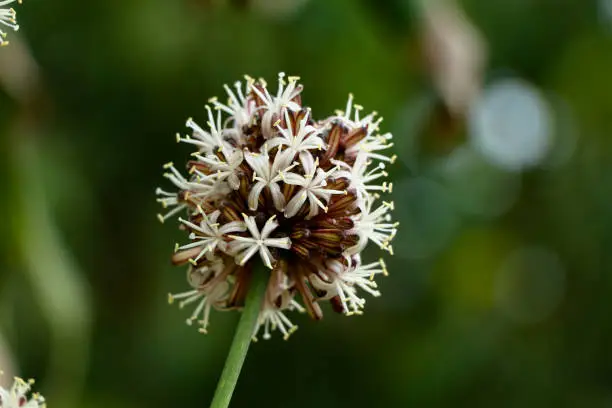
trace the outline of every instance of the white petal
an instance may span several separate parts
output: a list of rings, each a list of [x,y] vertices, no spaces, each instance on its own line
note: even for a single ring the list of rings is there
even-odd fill
[[[305,170],[305,173],[308,174],[314,173],[315,163],[314,159],[312,155],[309,151],[304,151],[299,154],[300,161]]]
[[[295,216],[299,211],[302,207],[306,200],[308,196],[306,190],[301,190],[290,200],[285,209],[285,216],[289,218]]]
[[[263,188],[265,187],[265,183],[261,181],[259,181],[253,185],[251,191],[249,192],[248,201],[249,209],[253,210],[257,210],[258,204],[259,197]]]
[[[270,191],[275,207],[278,211],[283,211],[283,210],[285,206],[285,198],[278,184],[276,183],[271,183],[269,186]]]
[[[246,251],[241,254],[241,255],[237,256],[238,264],[242,266],[243,265],[256,253],[259,247],[258,245],[254,245]]]
[[[259,249],[259,253],[264,263],[268,268],[273,269],[272,264],[271,262],[275,260],[274,259],[271,254],[269,250],[266,246],[260,246]]]
[[[236,232],[242,232],[246,230],[246,226],[244,222],[240,221],[233,221],[224,225],[220,228],[219,229],[219,233],[223,235]]]
[[[246,225],[253,238],[257,240],[260,239],[260,235],[254,217],[250,216],[247,216],[243,214],[243,216]]]
[[[301,175],[294,173],[290,172],[285,174],[284,173],[284,178],[283,180],[285,184],[304,186],[307,184],[307,180],[303,177]]]
[[[269,238],[265,240],[265,245],[267,246],[280,248],[285,249],[290,249],[291,247],[291,240],[287,237],[283,238]]]
[[[270,217],[266,222],[261,232],[261,239],[263,240],[267,239],[271,232],[278,227],[279,223],[275,221],[275,217]]]

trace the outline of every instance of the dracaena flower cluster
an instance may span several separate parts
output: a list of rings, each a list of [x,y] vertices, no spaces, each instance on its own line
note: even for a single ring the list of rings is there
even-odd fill
[[[0,386],[0,408],[45,408],[46,406],[44,398],[39,393],[31,393],[31,388],[35,380],[30,380],[26,381],[15,376],[13,384],[10,389],[6,389]]]
[[[0,24],[6,26],[16,31],[20,28],[16,20],[16,11],[11,7],[5,7],[15,2],[21,3],[21,0],[0,0]],[[7,33],[0,29],[0,46],[8,45],[8,41],[6,39]]]
[[[192,145],[195,149],[183,172],[170,163],[165,165],[165,176],[175,187],[174,191],[157,190],[158,200],[168,211],[158,216],[162,222],[176,214],[181,228],[187,232],[189,241],[182,245],[176,244],[172,261],[176,265],[188,264],[187,281],[191,289],[183,293],[169,295],[169,302],[178,300],[181,307],[193,303],[195,309],[188,320],[189,324],[197,321],[201,332],[208,331],[210,311],[240,309],[248,292],[254,263],[261,262],[270,270],[269,281],[254,337],[262,330],[265,339],[270,338],[270,330],[278,329],[286,338],[297,328],[287,317],[287,311],[306,311],[315,319],[322,318],[321,301],[329,300],[336,311],[349,315],[361,313],[364,306],[363,291],[378,297],[374,276],[387,273],[383,260],[364,264],[360,255],[370,241],[392,254],[391,242],[398,224],[391,221],[392,202],[383,198],[393,187],[383,179],[388,176],[384,168],[396,158],[384,154],[392,145],[390,133],[379,134],[380,119],[374,113],[362,116],[360,106],[353,104],[352,94],[344,110],[322,120],[315,120],[310,109],[303,106],[301,98],[302,87],[296,77],[287,77],[281,72],[276,93],[270,92],[265,81],[249,78],[225,89],[229,99],[225,104],[213,97],[206,108],[208,120],[204,128],[191,119],[186,120],[190,135],[177,135],[177,141]]]

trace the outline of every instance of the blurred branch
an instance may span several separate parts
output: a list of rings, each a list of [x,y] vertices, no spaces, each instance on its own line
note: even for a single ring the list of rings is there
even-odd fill
[[[14,232],[16,240],[24,266],[44,315],[50,326],[52,336],[48,386],[50,390],[46,392],[50,400],[55,400],[56,405],[66,407],[77,406],[77,397],[84,380],[88,356],[91,313],[87,286],[49,213],[43,189],[41,173],[35,164],[41,163],[35,140],[22,137],[14,147],[14,157],[13,168],[20,178],[17,182],[20,186],[15,197],[16,207],[12,213],[19,214]],[[15,135],[22,133],[16,130]]]
[[[42,96],[42,87],[39,69],[30,52],[27,46],[16,32],[11,40],[11,46],[4,48],[0,54],[0,83],[5,91],[23,107],[28,107],[31,101],[37,96]]]
[[[482,73],[487,57],[485,40],[454,0],[413,0],[412,2],[420,21],[423,46],[433,82],[446,105],[452,115],[463,116],[480,91],[482,79]]]
[[[16,374],[13,358],[11,351],[1,332],[0,333],[0,371],[4,373],[5,378],[13,378]]]
[[[40,166],[42,151],[35,136],[42,133],[42,126],[36,106],[45,96],[39,70],[26,45],[15,36],[9,53],[3,54],[0,63],[0,81],[10,95],[20,103],[20,111],[10,132],[9,147],[11,151],[9,164],[12,172],[11,194],[6,195],[12,200],[10,212],[13,216],[12,233],[19,257],[34,291],[33,297],[40,304],[43,315],[50,326],[51,338],[47,396],[55,406],[70,407],[79,405],[79,396],[84,382],[88,357],[90,336],[91,310],[89,290],[50,213],[49,204],[45,192],[43,170]]]

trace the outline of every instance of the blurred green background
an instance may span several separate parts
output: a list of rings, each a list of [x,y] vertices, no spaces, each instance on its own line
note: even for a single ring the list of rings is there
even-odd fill
[[[168,187],[161,175],[163,162],[182,163],[190,149],[173,141],[189,115],[203,122],[205,101],[244,74],[266,77],[272,85],[279,70],[302,77],[304,101],[320,119],[343,107],[350,91],[358,103],[386,117],[381,129],[393,132],[398,160],[389,170],[394,182],[395,217],[401,222],[393,258],[387,260],[391,275],[378,281],[383,297],[368,299],[364,316],[345,318],[326,308],[324,321],[316,323],[303,314],[291,316],[300,328],[286,343],[279,335],[251,347],[232,406],[302,407],[445,406],[498,407],[612,407],[612,205],[612,0],[467,0],[456,3],[361,0],[139,0],[125,1],[25,0],[17,9],[21,30],[10,34],[11,45],[0,50],[0,365],[6,372],[35,377],[51,408],[138,408],[208,406],[232,336],[237,313],[215,313],[207,337],[185,324],[188,312],[166,304],[166,293],[184,290],[184,269],[169,265],[174,243],[184,239],[173,221],[161,226],[156,219],[155,187]],[[372,249],[368,260],[381,255]]]

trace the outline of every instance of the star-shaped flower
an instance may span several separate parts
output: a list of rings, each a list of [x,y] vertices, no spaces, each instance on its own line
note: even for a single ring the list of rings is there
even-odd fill
[[[291,241],[288,237],[282,238],[270,238],[269,236],[279,225],[274,216],[268,219],[260,232],[258,228],[254,217],[243,214],[244,221],[252,237],[231,236],[234,240],[230,245],[229,251],[235,254],[237,263],[243,266],[258,250],[262,260],[267,267],[272,269],[272,262],[274,258],[271,253],[269,247],[288,249],[291,247]]]
[[[290,164],[291,158],[290,152],[286,151],[283,152],[279,150],[271,163],[267,147],[264,147],[262,153],[254,153],[246,152],[245,159],[254,172],[253,179],[255,183],[251,188],[248,198],[248,203],[249,209],[254,210],[258,208],[258,200],[265,186],[269,189],[274,205],[278,211],[283,211],[286,201],[278,183],[282,182],[290,170],[298,164],[296,163]]]
[[[294,173],[288,174],[285,178],[285,184],[301,186],[301,188],[288,203],[285,209],[285,216],[289,218],[295,216],[302,208],[307,199],[309,202],[309,210],[306,219],[310,219],[317,215],[320,208],[327,212],[328,210],[327,203],[333,195],[340,194],[346,194],[346,191],[335,190],[327,188],[327,180],[331,174],[338,170],[333,168],[326,172],[318,167],[318,158],[315,163],[311,164],[307,162],[305,166],[305,176]]]

